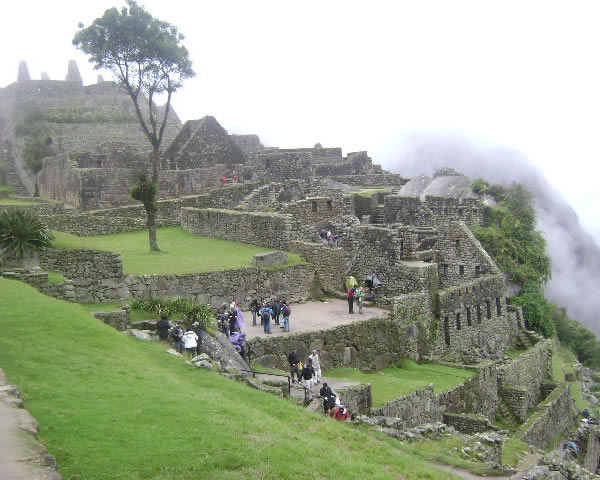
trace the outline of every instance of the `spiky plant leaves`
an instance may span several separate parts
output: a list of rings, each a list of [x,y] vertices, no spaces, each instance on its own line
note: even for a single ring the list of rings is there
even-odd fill
[[[0,211],[0,249],[9,255],[21,259],[34,253],[44,248],[52,247],[54,238],[51,232],[47,227],[40,219],[36,212],[21,208],[11,207],[4,210]]]

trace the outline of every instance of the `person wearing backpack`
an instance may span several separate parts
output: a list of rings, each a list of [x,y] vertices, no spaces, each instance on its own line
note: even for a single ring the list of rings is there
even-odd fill
[[[264,333],[269,334],[271,334],[271,326],[270,322],[272,313],[272,311],[268,305],[265,305],[259,312],[259,313],[261,317],[261,322],[263,325]]]
[[[171,324],[168,320],[168,316],[163,313],[157,323],[157,331],[160,341],[167,341],[169,336],[169,331],[171,328]]]
[[[354,299],[356,295],[356,291],[354,287],[348,288],[347,297],[349,311],[349,315],[354,313],[353,309]]]
[[[355,289],[355,295],[357,302],[359,310],[359,314],[363,314],[363,304],[365,296],[365,291],[360,286]]]
[[[283,321],[283,328],[285,332],[290,332],[290,322],[291,308],[289,304],[284,300],[284,304],[282,309]]]

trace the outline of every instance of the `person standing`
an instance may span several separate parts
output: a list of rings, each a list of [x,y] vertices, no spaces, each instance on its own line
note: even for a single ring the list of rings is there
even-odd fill
[[[283,327],[285,332],[290,332],[290,322],[291,308],[287,301],[284,300],[283,303],[282,311],[283,319]]]
[[[298,368],[299,361],[298,348],[293,348],[288,355],[288,361],[290,365],[290,369],[292,381],[294,381],[294,376],[295,374],[297,379],[299,383],[301,379],[301,373]]]
[[[321,375],[321,371],[320,360],[318,352],[316,349],[312,351],[311,355],[309,355],[309,359],[312,363],[312,366],[314,370],[314,381],[316,384],[320,383]]]
[[[355,289],[355,295],[356,297],[359,310],[359,314],[363,314],[363,304],[365,296],[365,291],[360,287],[359,287]]]
[[[347,298],[349,311],[349,315],[354,313],[353,308],[354,299],[355,295],[355,288],[353,287],[348,289],[347,294]]]
[[[168,320],[167,315],[163,313],[157,323],[157,330],[158,336],[161,341],[167,341],[169,336],[169,331],[171,328],[171,324]]]
[[[252,326],[256,326],[256,319],[259,308],[258,300],[254,297],[249,304],[249,308],[252,314],[253,320]]]
[[[193,330],[187,330],[183,336],[182,340],[185,351],[194,356],[196,350],[198,337]]]
[[[320,390],[319,395],[323,398],[323,402],[324,414],[330,414],[330,410],[335,406],[335,397],[332,391],[327,382],[324,382]]]
[[[309,358],[306,363],[303,367],[302,372],[302,377],[304,381],[304,386],[309,390],[311,390],[313,386],[314,370],[311,360]]]
[[[276,298],[272,301],[271,306],[272,314],[275,325],[279,325],[280,321],[280,314],[281,306],[280,302],[278,298]]]
[[[175,342],[175,347],[179,353],[182,353],[184,348],[183,339],[184,334],[183,323],[179,321],[176,326],[172,329],[171,334]]]
[[[203,332],[199,322],[197,321],[196,321],[192,323],[192,328],[197,337],[196,355],[200,355],[203,337]]]
[[[261,317],[261,322],[263,325],[263,329],[264,333],[269,334],[271,334],[271,327],[270,323],[272,312],[272,311],[268,305],[264,305],[259,312]]]

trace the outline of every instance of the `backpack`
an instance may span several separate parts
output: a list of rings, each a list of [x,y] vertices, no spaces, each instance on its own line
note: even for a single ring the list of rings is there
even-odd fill
[[[283,308],[282,312],[284,316],[289,316],[291,313],[291,309],[289,305],[285,305]]]

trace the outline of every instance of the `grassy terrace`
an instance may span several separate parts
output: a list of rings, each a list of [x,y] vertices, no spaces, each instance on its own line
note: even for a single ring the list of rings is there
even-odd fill
[[[432,383],[436,393],[447,391],[461,384],[466,380],[475,375],[473,371],[434,364],[417,364],[411,361],[405,361],[399,366],[392,366],[375,373],[363,373],[356,368],[343,367],[327,370],[322,376],[340,379],[346,379],[364,383],[370,383],[372,386],[373,406],[378,407],[389,401],[411,393]]]
[[[44,203],[45,202],[27,201],[10,198],[0,198],[0,205],[17,205],[21,206],[26,205],[40,205]]]
[[[203,237],[185,231],[180,227],[159,228],[157,233],[159,246],[164,250],[159,253],[149,251],[147,231],[128,232],[119,234],[82,237],[60,232],[54,232],[56,239],[55,248],[74,249],[90,249],[120,252],[122,256],[124,271],[129,274],[156,274],[199,273],[249,267],[254,254],[271,251],[271,249],[232,241]],[[302,257],[290,252],[288,265],[303,263]]]
[[[11,334],[0,336],[0,366],[23,393],[26,406],[41,424],[41,436],[57,459],[63,478],[136,480],[141,479],[362,479],[457,479],[453,475],[439,471],[421,459],[398,450],[399,442],[378,432],[357,429],[310,412],[278,398],[208,372],[185,365],[181,359],[166,354],[159,344],[141,342],[116,331],[94,319],[79,306],[47,297],[24,283],[0,278],[0,329]]]

